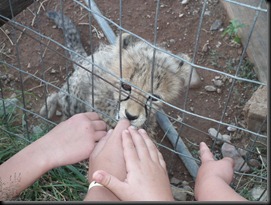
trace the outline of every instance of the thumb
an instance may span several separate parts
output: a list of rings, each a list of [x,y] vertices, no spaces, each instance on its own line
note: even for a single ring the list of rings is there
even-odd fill
[[[107,188],[115,194],[118,198],[122,199],[123,197],[122,198],[123,194],[125,197],[125,193],[123,193],[124,188],[125,184],[125,183],[119,180],[119,179],[103,170],[98,170],[93,173],[92,179],[97,182],[101,184]]]

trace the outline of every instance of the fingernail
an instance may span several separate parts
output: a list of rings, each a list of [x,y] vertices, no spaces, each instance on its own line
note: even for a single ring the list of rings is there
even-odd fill
[[[110,135],[112,134],[113,130],[114,129],[110,129],[110,131],[109,129],[107,134]]]
[[[103,175],[99,173],[95,173],[93,177],[94,178],[96,182],[102,182],[103,179]]]

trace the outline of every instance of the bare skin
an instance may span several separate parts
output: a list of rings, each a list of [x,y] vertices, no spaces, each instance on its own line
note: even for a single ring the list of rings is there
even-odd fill
[[[247,200],[234,191],[229,185],[232,180],[233,176],[233,168],[234,164],[233,159],[226,157],[220,160],[215,161],[211,152],[207,145],[203,141],[200,144],[200,155],[202,163],[199,169],[195,185],[195,198],[199,201],[247,201]]]
[[[97,170],[105,170],[119,179],[124,180],[126,176],[126,171],[124,158],[122,146],[122,132],[130,126],[130,122],[126,119],[121,119],[118,123],[114,130],[109,131],[105,138],[101,141],[98,144],[93,151],[89,159],[89,172],[88,174],[89,178],[89,182],[93,181],[92,174]],[[111,191],[104,187],[94,187],[90,190],[89,190],[84,200],[87,201],[119,201],[120,199],[114,195]]]
[[[104,170],[99,170],[93,173],[93,179],[102,184],[113,192],[120,200],[125,201],[172,201],[174,200],[171,192],[169,179],[166,168],[166,164],[161,154],[147,134],[145,130],[142,129],[138,130],[130,126],[127,130],[122,131],[122,143],[127,174],[124,178],[120,179],[111,173]]]
[[[90,155],[94,147],[100,139],[106,135],[106,123],[100,119],[97,113],[90,112],[88,113],[82,113],[74,116],[58,125],[44,136],[32,143],[10,158],[0,166],[0,177],[1,181],[0,200],[8,200],[14,197],[24,190],[32,184],[45,173],[54,168],[71,164],[87,159]]]

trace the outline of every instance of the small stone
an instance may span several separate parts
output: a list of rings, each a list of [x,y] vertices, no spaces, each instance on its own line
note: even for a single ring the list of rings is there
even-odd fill
[[[221,78],[220,76],[215,76],[214,79],[217,80]]]
[[[178,179],[174,177],[172,177],[170,181],[170,183],[177,186],[177,185],[181,184],[181,180]]]
[[[223,139],[222,135],[220,133],[219,134],[215,128],[209,128],[208,131],[209,135],[213,140],[217,139],[216,142],[217,144],[221,144],[224,143],[220,140]]]
[[[216,91],[216,87],[215,87],[211,85],[207,85],[206,87],[205,85],[205,90],[209,92],[213,92]]]
[[[248,162],[248,164],[252,167],[258,168],[261,167],[261,164],[258,160],[254,159],[249,159]]]
[[[62,116],[62,112],[61,112],[57,110],[56,112],[56,116]]]
[[[51,74],[55,74],[57,71],[54,69],[53,68],[50,72]]]
[[[233,132],[237,130],[235,127],[229,126],[228,125],[227,129],[229,132]]]
[[[176,42],[174,39],[170,39],[169,41],[172,45],[173,44]]]
[[[214,80],[213,82],[216,87],[221,87],[223,84],[222,80],[218,79],[219,80]]]
[[[222,93],[222,90],[220,88],[216,88],[218,89],[216,90],[218,94]]]
[[[262,201],[266,201],[267,203],[267,195],[268,191],[265,191],[265,189],[259,186],[255,186],[251,191],[251,195],[254,200],[259,201],[257,200]],[[265,192],[264,194],[262,193]]]
[[[224,143],[221,148],[221,152],[224,158],[225,157],[229,157],[233,159],[234,161],[234,170],[237,171],[243,172],[247,172],[251,169],[249,167],[240,154],[234,146],[230,144],[226,143]]]
[[[186,201],[187,195],[186,190],[182,188],[174,187],[176,186],[171,186],[171,190],[174,198],[176,201]]]
[[[222,140],[225,141],[230,142],[231,138],[231,136],[226,134],[223,134],[222,136]]]
[[[179,16],[180,18],[184,16],[184,14],[179,14]]]
[[[239,148],[237,150],[241,156],[244,156],[242,157],[246,156],[247,152],[246,150]]]
[[[190,107],[190,111],[193,112],[194,112],[194,108],[192,107]]]
[[[188,0],[182,0],[181,4],[185,5],[186,4],[190,1]]]
[[[53,25],[52,28],[55,29],[58,27],[55,25]]]
[[[215,21],[211,26],[210,30],[213,31],[218,30],[222,25],[222,21],[220,20],[215,20]]]
[[[216,46],[218,49],[222,44],[219,40],[218,43],[217,42]]]
[[[204,13],[204,15],[210,16],[210,13],[212,13],[208,10],[207,9]]]

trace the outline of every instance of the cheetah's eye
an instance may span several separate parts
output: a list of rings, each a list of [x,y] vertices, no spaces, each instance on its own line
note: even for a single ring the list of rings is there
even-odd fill
[[[122,88],[127,91],[131,91],[131,86],[125,83],[122,83]]]
[[[153,94],[154,97],[156,97],[156,98],[153,98],[153,97],[149,96],[149,99],[152,99],[152,101],[158,101],[158,99],[161,99],[161,97],[159,95]],[[157,100],[156,98],[158,98]]]

